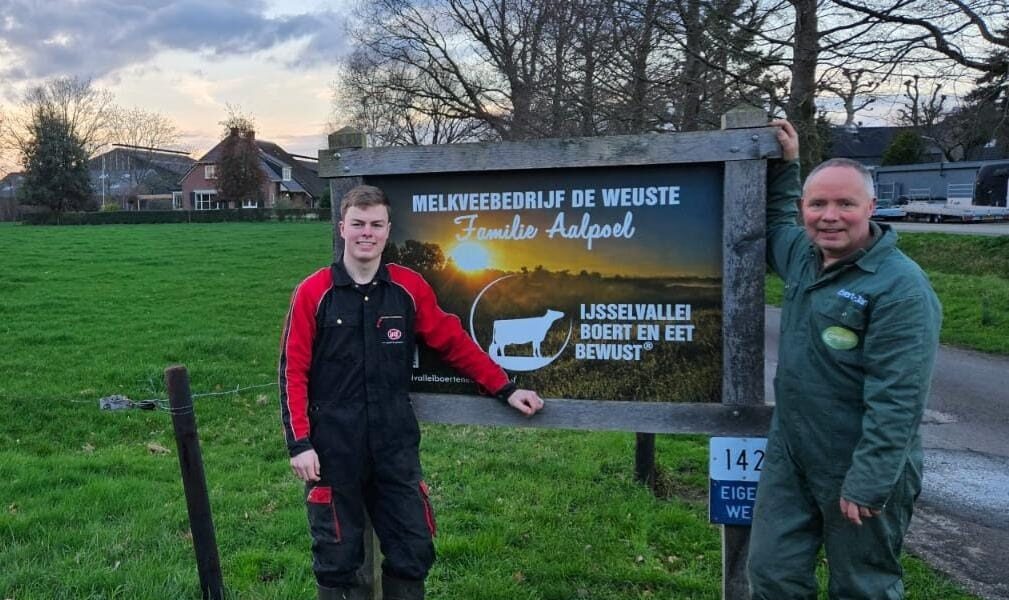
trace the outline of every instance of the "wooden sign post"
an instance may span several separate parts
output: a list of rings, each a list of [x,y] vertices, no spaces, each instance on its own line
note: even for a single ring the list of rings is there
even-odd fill
[[[572,364],[583,373],[595,364],[609,386],[577,391],[577,398],[549,398],[549,409],[529,420],[491,398],[466,394],[472,385],[439,370],[423,352],[415,360],[413,403],[419,420],[438,423],[751,437],[767,435],[772,409],[763,402],[763,358],[766,159],[780,157],[780,148],[762,110],[740,109],[725,114],[722,131],[366,149],[359,133],[343,130],[319,154],[319,176],[336,181],[346,178],[382,187],[391,199],[394,224],[390,240],[405,262],[448,256],[446,282],[463,296],[438,294],[444,308],[459,315],[477,342],[521,384],[547,395],[558,380],[570,381]],[[723,528],[723,599],[748,600],[745,566],[749,527],[727,526]],[[613,384],[613,373],[624,373],[631,380]],[[621,390],[609,397],[598,397],[597,389]],[[676,386],[677,372],[694,384]],[[333,195],[335,225],[340,197]]]

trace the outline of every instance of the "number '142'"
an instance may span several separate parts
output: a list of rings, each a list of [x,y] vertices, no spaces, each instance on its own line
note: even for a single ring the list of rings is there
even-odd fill
[[[755,461],[752,466],[752,470],[757,472],[761,471],[765,452],[759,449],[755,450],[750,455],[745,448],[735,453],[735,458],[733,458],[734,450],[726,448],[725,452],[726,470],[730,471],[734,470],[733,465],[739,467],[743,471],[747,471],[751,469],[751,461]]]

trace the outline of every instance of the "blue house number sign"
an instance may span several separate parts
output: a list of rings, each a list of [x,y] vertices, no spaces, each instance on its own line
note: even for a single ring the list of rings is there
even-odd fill
[[[709,505],[709,520],[713,523],[729,525],[750,525],[756,496],[757,486],[763,465],[766,447],[766,438],[746,438],[712,437],[709,446],[710,453],[709,476],[710,482]]]

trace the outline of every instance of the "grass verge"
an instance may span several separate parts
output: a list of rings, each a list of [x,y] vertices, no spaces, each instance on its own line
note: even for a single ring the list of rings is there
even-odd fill
[[[1009,354],[1009,236],[1000,237],[941,234],[901,233],[898,246],[927,272],[943,308],[943,325],[940,338],[942,343],[955,345],[990,353]],[[766,276],[766,302],[776,306],[781,306],[783,287],[781,279],[775,273]]]

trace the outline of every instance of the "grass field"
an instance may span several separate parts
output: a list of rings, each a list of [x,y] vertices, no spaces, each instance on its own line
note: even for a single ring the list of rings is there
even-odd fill
[[[291,289],[303,276],[329,261],[331,242],[328,224],[208,224],[56,228],[0,225],[0,403],[5,411],[0,437],[0,598],[17,600],[88,599],[171,600],[200,597],[169,414],[162,411],[98,411],[98,397],[122,393],[136,400],[165,397],[162,369],[176,361],[188,365],[194,393],[223,392],[239,386],[263,386],[232,394],[197,398],[196,407],[225,580],[231,598],[292,600],[314,598],[300,484],[291,477],[279,425],[274,374],[279,332]],[[444,600],[529,599],[719,598],[720,548],[718,529],[706,523],[707,459],[704,438],[659,436],[662,499],[632,482],[634,435],[425,425],[424,461],[439,518],[438,561],[429,582],[430,597]],[[970,599],[915,559],[907,558],[909,597],[918,600]]]

